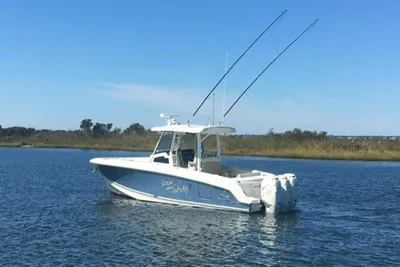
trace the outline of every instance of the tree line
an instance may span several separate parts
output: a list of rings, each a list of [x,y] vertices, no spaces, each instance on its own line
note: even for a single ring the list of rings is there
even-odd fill
[[[60,130],[40,129],[36,129],[32,127],[28,127],[16,126],[4,128],[0,125],[0,137],[20,138],[24,138],[44,134],[63,135],[68,134],[81,135],[92,138],[98,138],[115,136],[122,135],[136,135],[143,136],[148,134],[151,130],[146,130],[144,126],[139,123],[133,123],[123,130],[117,127],[113,128],[113,123],[101,123],[99,122],[93,123],[92,119],[85,119],[81,121],[79,126],[80,130]]]
[[[4,128],[0,125],[0,138],[4,137],[15,138],[24,138],[44,134],[51,134],[55,136],[58,134],[65,136],[66,134],[79,135],[91,138],[97,138],[110,137],[124,135],[136,135],[142,137],[153,133],[148,129],[146,129],[141,123],[133,123],[123,130],[117,127],[113,127],[113,123],[104,123],[98,122],[94,123],[91,119],[84,119],[80,122],[79,129],[81,130],[60,130],[38,129],[27,127],[16,126],[12,127]],[[272,128],[264,135],[256,135],[257,138],[262,137],[274,140],[287,140],[302,141],[311,140],[320,141],[325,140],[328,136],[327,132],[323,131],[319,132],[315,131],[302,130],[296,127],[295,129],[286,131],[281,133],[275,132]],[[245,137],[242,135],[233,135],[236,136]]]
[[[134,123],[130,125],[125,129],[123,130],[120,128],[116,127],[112,129],[113,124],[111,123],[101,123],[97,122],[94,124],[91,119],[85,119],[81,121],[80,128],[86,135],[94,137],[101,137],[105,136],[110,133],[115,135],[126,134],[135,134],[141,136],[146,135],[151,130],[146,130],[144,126],[139,123]]]
[[[272,127],[267,133],[266,136],[271,138],[274,139],[284,139],[295,140],[299,141],[314,140],[321,141],[327,139],[328,135],[329,134],[325,131],[319,131],[321,132],[305,130],[304,131],[298,128],[294,128],[293,130],[289,130],[282,133],[276,133]]]
[[[400,159],[400,143],[397,139],[367,138],[340,138],[328,135],[327,131],[312,131],[295,128],[282,132],[276,132],[272,128],[264,134],[256,135],[229,135],[221,137],[221,149],[226,153],[252,155],[323,158],[367,158],[372,159],[385,157],[389,159]],[[37,147],[65,147],[111,149],[136,150],[152,151],[158,140],[158,133],[145,128],[142,124],[136,122],[123,129],[116,127],[111,123],[94,122],[90,119],[82,119],[77,130],[61,130],[39,129],[17,126],[5,128],[0,126],[0,146],[22,146],[29,145]],[[215,139],[206,139],[205,145],[206,149],[215,149]]]

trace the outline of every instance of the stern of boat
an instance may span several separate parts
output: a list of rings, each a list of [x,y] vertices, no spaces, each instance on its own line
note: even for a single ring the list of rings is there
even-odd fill
[[[255,170],[251,172],[239,174],[235,179],[251,202],[252,209],[264,209],[268,213],[278,213],[292,211],[297,208],[298,201],[298,197],[296,185],[297,177],[292,173],[286,173],[281,175],[277,175],[265,172]]]

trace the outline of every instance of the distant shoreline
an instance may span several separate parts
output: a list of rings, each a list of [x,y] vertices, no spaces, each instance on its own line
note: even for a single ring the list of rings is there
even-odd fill
[[[254,135],[222,135],[220,139],[220,146],[222,155],[233,156],[247,156],[277,158],[328,160],[377,161],[400,161],[400,138],[380,138],[368,137],[352,138],[332,137],[325,131],[313,131],[296,128],[282,132],[275,132],[272,127],[266,134]],[[92,149],[107,150],[152,152],[157,144],[159,137],[159,133],[146,128],[139,123],[133,123],[125,129],[114,127],[112,123],[95,123],[90,119],[85,119],[80,122],[79,130],[59,130],[39,129],[17,126],[5,128],[0,127],[0,147],[20,147]],[[215,150],[216,142],[214,138],[209,138],[204,141],[205,150]]]
[[[299,159],[322,160],[369,161],[388,161],[393,162],[400,161],[400,152],[394,154],[393,152],[380,154],[374,153],[369,153],[351,152],[345,151],[342,153],[335,151],[329,152],[325,151],[305,150],[293,149],[269,151],[265,151],[247,150],[245,149],[241,151],[236,150],[234,151],[221,151],[222,156],[240,156],[259,157],[276,158]],[[154,150],[143,148],[137,148],[126,146],[109,146],[100,144],[80,145],[76,144],[72,145],[38,144],[21,145],[20,143],[0,143],[0,147],[41,148],[54,148],[77,149],[103,150],[116,151],[148,152],[150,153]]]

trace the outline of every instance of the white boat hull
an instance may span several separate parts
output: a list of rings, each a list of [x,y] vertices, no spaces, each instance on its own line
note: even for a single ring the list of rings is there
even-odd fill
[[[261,210],[261,205],[253,205],[251,210],[245,209],[234,208],[223,206],[204,204],[194,202],[186,201],[182,201],[175,199],[165,198],[161,197],[157,197],[125,187],[115,182],[112,182],[104,178],[111,192],[128,197],[132,198],[136,200],[150,202],[167,204],[184,206],[201,208],[217,210],[232,211],[248,213],[249,212],[257,212]]]
[[[275,188],[276,196],[261,197],[261,182],[263,181],[278,178],[275,175],[266,173],[255,174],[248,177],[230,178],[207,173],[193,171],[181,168],[174,167],[164,164],[149,163],[145,158],[139,158],[135,159],[131,158],[97,158],[90,161],[95,164],[102,175],[109,189],[114,193],[126,196],[142,201],[146,201],[187,206],[220,210],[246,212],[246,213],[259,212],[265,207],[268,212],[280,212],[282,207],[273,205],[279,201],[267,203],[266,199],[273,199],[286,194],[280,194],[281,190],[280,183],[276,183],[279,188]],[[249,186],[255,187],[251,190]]]

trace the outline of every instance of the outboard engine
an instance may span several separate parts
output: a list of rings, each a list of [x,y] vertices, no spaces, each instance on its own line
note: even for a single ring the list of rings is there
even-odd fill
[[[280,212],[287,212],[289,208],[290,204],[290,193],[288,190],[290,186],[290,182],[288,180],[285,175],[278,175],[279,180],[281,188],[282,193],[281,194],[281,201]]]
[[[287,178],[287,179],[289,182],[288,193],[289,191],[290,198],[289,211],[294,210],[297,205],[298,199],[297,190],[295,186],[297,179],[295,175],[291,173],[287,173],[283,175]]]
[[[261,182],[261,200],[264,205],[265,205],[266,211],[268,213],[277,213],[280,211],[281,203],[281,186],[277,176],[273,177],[268,177],[264,178]]]

